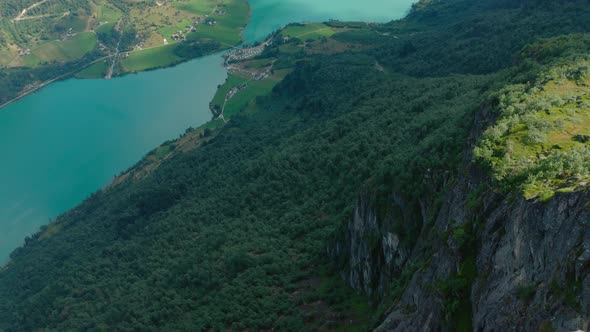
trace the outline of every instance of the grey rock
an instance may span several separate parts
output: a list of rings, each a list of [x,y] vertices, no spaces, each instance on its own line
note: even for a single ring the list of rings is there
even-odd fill
[[[330,250],[330,254],[341,263],[344,279],[354,288],[372,296],[381,294],[402,270],[417,262],[428,262],[415,272],[399,300],[375,331],[453,331],[453,322],[444,322],[444,300],[434,287],[438,281],[445,280],[460,268],[461,256],[451,238],[444,240],[450,229],[469,222],[473,225],[478,249],[475,256],[478,275],[471,288],[472,319],[474,331],[538,331],[540,327],[551,327],[557,331],[588,330],[590,309],[590,211],[587,206],[590,199],[590,193],[582,192],[558,194],[548,202],[528,201],[521,197],[506,197],[490,191],[481,194],[479,208],[470,210],[468,195],[482,181],[472,172],[460,177],[450,189],[433,222],[427,222],[427,202],[412,202],[392,193],[389,203],[391,209],[404,211],[379,217],[367,194],[361,195],[345,233]],[[417,239],[405,239],[396,230],[400,224],[420,225],[421,230]],[[524,288],[534,290],[528,299],[519,295]]]

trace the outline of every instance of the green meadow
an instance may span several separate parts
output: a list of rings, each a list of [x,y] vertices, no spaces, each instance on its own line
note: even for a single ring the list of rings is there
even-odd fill
[[[247,1],[241,0],[228,0],[223,3],[209,0],[192,0],[185,2],[176,2],[172,3],[173,8],[198,15],[207,15],[210,20],[216,21],[216,25],[198,24],[196,32],[185,34],[188,41],[200,40],[213,40],[219,42],[226,46],[221,47],[237,45],[241,42],[241,30],[247,21],[249,9]],[[187,60],[175,54],[173,44],[179,44],[170,37],[174,34],[178,33],[191,25],[192,21],[186,19],[181,22],[173,26],[163,27],[157,30],[171,45],[167,47],[161,47],[139,51],[131,52],[128,58],[122,60],[123,67],[127,71],[133,72],[156,68],[164,67],[176,64],[182,61]],[[224,12],[223,15],[214,12],[215,8]]]
[[[171,39],[171,36],[183,30],[191,25],[191,21],[185,20],[172,27],[165,27],[158,29],[158,33],[160,33],[163,37],[167,38],[169,43],[174,43],[175,41]]]
[[[78,78],[85,79],[102,78],[106,76],[109,64],[108,60],[104,60],[93,64],[77,73],[76,76]]]
[[[24,57],[25,63],[30,66],[35,66],[43,62],[62,61],[69,61],[81,58],[96,47],[97,41],[95,34],[92,32],[83,32],[63,41],[53,41],[34,49],[30,55]]]
[[[63,26],[69,28],[71,28],[73,32],[84,32],[86,29],[88,18],[87,16],[72,15],[68,15],[60,19],[59,23]]]
[[[241,41],[241,31],[248,19],[249,8],[247,2],[243,0],[230,0],[219,6],[219,9],[225,12],[224,16],[214,13],[208,17],[216,21],[217,25],[212,25],[200,24],[196,32],[190,35],[190,39],[197,39],[201,38],[212,39],[228,45],[238,45]]]
[[[317,39],[325,37],[331,37],[335,32],[332,28],[322,23],[311,23],[307,24],[292,24],[286,27],[282,32],[283,36],[286,36],[291,38],[306,39]]]
[[[211,103],[214,106],[221,108],[223,105],[227,94],[232,88],[240,85],[247,82],[249,78],[247,78],[233,74],[228,74],[228,78],[226,80],[224,84],[219,87]]]
[[[226,120],[231,118],[245,109],[250,103],[255,101],[257,97],[268,95],[273,89],[292,69],[279,70],[273,75],[266,79],[262,80],[252,80],[247,83],[247,87],[241,90],[237,93],[226,103],[224,111],[224,116]]]
[[[159,68],[173,65],[185,59],[178,56],[174,53],[174,45],[165,46],[143,50],[130,53],[128,57],[122,60],[122,64],[125,69],[130,72],[136,72],[151,69]]]
[[[99,6],[97,10],[97,15],[96,13],[97,21],[100,22],[109,22],[109,23],[118,21],[120,19],[121,15],[119,12],[106,6]]]
[[[97,28],[96,31],[98,33],[107,33],[114,29],[115,25],[116,27],[116,22],[111,22],[104,24]]]
[[[235,29],[220,25],[214,26],[203,25],[198,28],[198,30],[190,35],[189,39],[193,40],[200,39],[209,39],[218,41],[227,45],[232,46],[239,44],[241,41],[239,34]]]
[[[200,15],[208,15],[214,10],[217,5],[217,1],[209,0],[191,0],[183,2],[175,2],[171,4],[175,8],[195,14]]]
[[[34,67],[38,65],[43,62],[43,60],[35,54],[31,53],[23,58],[24,62],[27,67]]]

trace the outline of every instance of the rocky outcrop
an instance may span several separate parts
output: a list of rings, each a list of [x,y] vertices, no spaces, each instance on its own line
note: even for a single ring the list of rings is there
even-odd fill
[[[469,287],[472,327],[478,331],[587,331],[590,314],[590,193],[582,192],[559,194],[548,202],[528,201],[519,196],[508,197],[488,191],[480,192],[476,189],[482,185],[473,174],[462,177],[447,195],[433,222],[428,222],[426,217],[415,209],[406,210],[410,204],[395,195],[389,203],[392,207],[402,210],[397,216],[379,217],[377,211],[364,195],[360,197],[345,233],[332,248],[331,254],[341,262],[343,278],[354,288],[370,295],[380,294],[409,266],[419,261],[420,267],[413,275],[400,298],[376,331],[424,331],[455,330],[457,323],[449,313],[448,300],[439,289],[439,285],[461,271],[461,265],[465,258],[452,234],[454,229],[466,226],[472,228],[475,245],[474,261],[477,275]],[[404,239],[397,229],[400,223],[412,223],[421,225],[422,229],[415,241]]]
[[[513,202],[504,199],[496,206],[491,207],[479,236],[480,247],[477,257],[479,277],[473,285],[472,295],[474,327],[482,331],[496,330],[502,328],[509,330],[535,330],[552,327],[558,331],[587,330],[590,313],[589,309],[590,277],[590,218],[588,204],[590,197],[587,193],[572,193],[559,195],[547,203],[530,202],[520,198]]]
[[[570,193],[559,193],[549,201],[527,200],[517,194],[502,194],[492,190],[486,175],[475,166],[466,161],[465,172],[442,194],[443,204],[435,204],[435,199],[408,200],[394,194],[385,199],[387,214],[376,202],[380,199],[375,195],[361,194],[354,210],[353,216],[329,252],[340,266],[342,276],[350,286],[375,298],[387,293],[389,285],[399,284],[399,277],[405,270],[412,273],[402,293],[375,331],[445,331],[464,330],[485,331],[589,331],[590,316],[590,193],[584,189]],[[463,300],[453,285],[458,281],[467,282]],[[480,120],[474,127],[474,138],[488,120]],[[473,277],[465,277],[469,264],[475,268]],[[419,227],[419,232],[407,232],[407,225]],[[465,248],[464,241],[469,241],[471,247]],[[471,160],[470,153],[466,153],[465,160]],[[487,116],[484,109],[480,114],[483,118]],[[465,307],[456,301],[465,300]],[[449,286],[454,292],[448,292],[445,288]]]
[[[388,213],[384,216],[380,216],[371,199],[365,195],[360,196],[354,210],[351,222],[346,225],[340,237],[330,250],[330,256],[340,260],[342,278],[352,287],[369,295],[378,295],[383,292],[386,285],[401,269],[410,255],[412,243],[402,242],[400,233],[404,231],[402,224],[406,228],[411,224],[417,228],[421,223],[421,210],[416,207],[413,202],[408,202],[398,195],[392,195],[388,204]]]

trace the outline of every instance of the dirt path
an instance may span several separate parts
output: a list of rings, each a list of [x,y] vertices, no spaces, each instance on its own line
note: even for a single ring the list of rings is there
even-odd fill
[[[39,2],[32,5],[25,9],[24,8],[18,16],[17,14],[17,17],[12,20],[14,21],[19,21],[25,19],[23,18],[27,13],[27,12],[41,5],[50,0],[43,0]]]
[[[23,21],[27,20],[38,19],[48,17],[57,16],[60,14],[43,14],[45,15],[29,16],[23,17],[18,19],[14,19],[14,21]]]
[[[16,19],[13,21],[21,21],[37,19],[49,17],[55,17],[60,16],[60,18],[62,18],[67,16],[71,13],[68,11],[61,14],[46,14],[42,15],[30,16],[23,17],[17,20]]]
[[[95,17],[94,19],[93,15],[90,15],[86,23],[85,31],[93,31],[92,28],[94,26],[95,22]]]

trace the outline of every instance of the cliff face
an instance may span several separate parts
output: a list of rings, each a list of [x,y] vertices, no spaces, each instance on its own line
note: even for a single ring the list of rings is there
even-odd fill
[[[334,246],[330,251],[331,255],[343,259],[341,263],[346,265],[345,269],[340,272],[341,276],[352,287],[369,295],[378,295],[383,292],[391,279],[397,274],[406,263],[411,254],[411,247],[407,244],[403,243],[399,229],[399,225],[421,225],[420,213],[416,214],[416,206],[411,202],[406,201],[401,195],[393,195],[388,205],[395,212],[384,218],[379,217],[376,209],[372,204],[371,199],[363,195],[358,199],[351,222],[345,228],[342,239],[336,242]]]
[[[498,328],[534,330],[541,326],[550,324],[558,330],[587,330],[588,324],[590,297],[590,246],[589,211],[587,205],[590,198],[587,193],[576,193],[557,196],[548,203],[539,203],[529,202],[521,198],[512,203],[504,199],[495,205],[488,206],[484,224],[479,237],[480,247],[477,257],[479,277],[473,286],[471,297],[474,310],[474,321],[478,329],[487,330]]]
[[[464,329],[482,331],[565,331],[588,330],[590,319],[590,251],[590,194],[583,189],[576,192],[558,194],[547,202],[526,200],[520,195],[504,195],[487,188],[488,179],[473,165],[466,163],[466,171],[443,195],[443,204],[435,204],[435,200],[409,202],[394,194],[387,199],[388,205],[399,213],[379,218],[379,211],[370,195],[361,195],[344,235],[332,246],[330,252],[338,261],[341,267],[341,274],[351,287],[373,296],[388,297],[388,290],[402,282],[403,290],[376,331],[431,331]],[[400,225],[419,225],[421,230],[415,238],[408,238],[409,232],[400,232]],[[404,270],[412,275],[407,282],[400,280]],[[473,266],[473,273],[469,273],[469,266]]]

